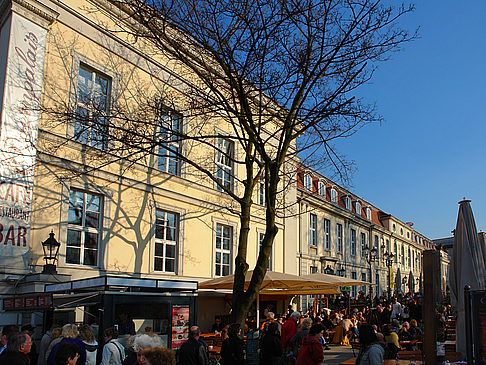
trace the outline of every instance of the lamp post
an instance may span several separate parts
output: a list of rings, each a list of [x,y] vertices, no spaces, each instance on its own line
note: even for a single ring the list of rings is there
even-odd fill
[[[337,271],[338,276],[343,277],[344,277],[346,269],[345,271],[345,269],[342,265]]]
[[[390,300],[391,294],[391,270],[395,256],[393,253],[385,252],[384,255],[385,264],[388,269],[388,300]]]
[[[402,280],[402,285],[406,285],[407,280],[407,276],[405,275]],[[405,291],[404,294],[406,291],[405,289]]]
[[[334,271],[328,264],[327,266],[324,270],[324,272],[325,274],[334,275]]]
[[[43,248],[44,254],[45,265],[43,267],[42,274],[57,274],[56,267],[57,258],[59,250],[60,244],[54,237],[54,233],[51,231],[47,240],[41,243]]]
[[[369,265],[370,279],[370,283],[374,282],[373,281],[372,276],[372,265],[376,260],[377,249],[375,247],[371,248],[367,245],[364,250],[365,250],[365,257],[366,261]],[[372,296],[373,290],[372,285],[370,285],[370,308],[373,307],[373,300]]]

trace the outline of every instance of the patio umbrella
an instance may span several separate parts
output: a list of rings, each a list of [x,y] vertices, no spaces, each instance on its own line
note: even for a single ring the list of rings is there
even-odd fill
[[[408,287],[410,292],[415,293],[415,279],[413,275],[412,271],[410,271],[408,279]]]
[[[459,204],[459,209],[454,238],[453,254],[450,265],[450,284],[452,304],[456,307],[457,312],[456,329],[456,344],[457,350],[465,356],[466,352],[465,310],[464,295],[464,286],[468,285],[473,289],[482,289],[486,288],[486,270],[483,253],[479,242],[479,238],[469,200],[463,199]]]
[[[300,288],[292,289],[269,289],[261,291],[260,290],[260,294],[281,295],[316,295],[337,294],[341,294],[341,291],[339,287],[324,287],[326,288],[306,289],[298,289]]]
[[[395,290],[395,295],[398,296],[401,292],[401,284],[402,286],[400,268],[398,268],[397,271],[397,273],[395,277],[395,286],[394,284]]]
[[[375,285],[365,281],[361,281],[344,277],[333,275],[321,273],[316,273],[312,274],[304,275],[301,277],[312,280],[316,284],[312,284],[319,287],[330,286],[346,286],[369,285]],[[320,281],[323,284],[319,284]]]

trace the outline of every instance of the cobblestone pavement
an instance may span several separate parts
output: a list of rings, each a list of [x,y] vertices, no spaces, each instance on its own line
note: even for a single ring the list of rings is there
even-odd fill
[[[338,364],[344,361],[354,357],[353,352],[351,346],[346,346],[334,345],[330,344],[330,350],[324,351],[324,362],[321,364]]]

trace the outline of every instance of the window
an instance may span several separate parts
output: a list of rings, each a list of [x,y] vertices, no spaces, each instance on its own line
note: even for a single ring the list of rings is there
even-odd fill
[[[157,210],[156,213],[155,240],[154,269],[155,271],[159,271],[172,273],[176,273],[176,257],[177,249],[178,229],[179,219],[178,214],[162,210]]]
[[[319,182],[318,185],[318,194],[325,197],[326,193],[326,187],[324,183],[323,182]]]
[[[92,266],[97,266],[98,262],[98,252],[101,234],[102,218],[102,208],[103,200],[101,196],[87,192],[76,190],[70,190],[69,201],[67,238],[66,247],[66,263],[87,265]]]
[[[233,243],[233,227],[220,224],[216,224],[216,247],[215,254],[216,258],[215,267],[215,276],[225,276],[230,274],[231,256],[231,251]]]
[[[394,242],[394,249],[395,259],[398,264],[398,258],[399,254],[396,239]]]
[[[366,235],[365,233],[361,233],[361,257],[365,257],[366,255],[365,249],[366,247]]]
[[[408,258],[407,256],[408,262],[408,266],[411,267],[411,250],[409,246],[408,251]]]
[[[387,238],[386,243],[386,250],[389,254],[390,252],[390,242]]]
[[[379,273],[376,273],[376,296],[380,296],[381,289],[380,288],[380,278]]]
[[[317,247],[317,215],[314,214],[310,214],[309,229],[309,245],[312,247]]]
[[[361,275],[361,281],[365,282],[367,281],[366,279],[366,275],[368,275],[364,272],[362,272]],[[361,292],[362,290],[365,295],[366,293],[366,285],[363,285],[361,288]]]
[[[416,251],[412,250],[412,264],[414,270],[415,268],[415,252]]]
[[[341,253],[343,252],[343,228],[342,224],[337,223],[336,225],[337,235],[337,251]]]
[[[81,63],[79,69],[76,102],[76,107],[74,129],[74,139],[79,142],[89,145],[96,148],[103,149],[107,148],[107,115],[111,90],[111,79],[97,71]]]
[[[405,263],[405,252],[404,247],[402,244],[401,251],[401,264],[404,265]]]
[[[355,204],[355,208],[356,214],[361,215],[361,205],[359,201],[356,201]]]
[[[330,226],[331,226],[330,220],[326,219],[324,219],[324,247],[326,250],[330,250],[331,248],[331,236],[330,232],[331,230]]]
[[[308,190],[312,190],[312,179],[310,175],[309,174],[305,174],[304,177],[304,187]]]
[[[369,207],[367,207],[365,208],[366,218],[369,220],[371,220],[371,208]]]
[[[337,194],[338,196],[336,189],[332,188],[330,190],[330,194],[331,202],[336,203],[337,203]]]
[[[403,235],[403,228],[400,228],[400,233],[402,237]]]
[[[357,248],[357,244],[356,240],[357,240],[356,230],[352,229],[350,230],[351,234],[351,254],[352,256],[356,256]]]
[[[157,166],[159,170],[174,175],[180,175],[180,160],[177,156],[181,154],[181,145],[180,141],[181,127],[181,118],[173,113],[167,111],[163,109],[159,108],[158,115],[157,114],[156,124],[159,129],[159,134],[161,141],[158,152]]]
[[[272,270],[272,261],[273,255],[271,250],[270,254],[267,267],[267,270]],[[265,234],[261,232],[259,234],[259,249],[261,249],[262,244]]]
[[[265,192],[265,179],[263,178],[261,178],[259,182],[259,192],[258,199],[259,205],[265,206],[266,205]]]
[[[354,298],[356,298],[357,294],[357,286],[353,285],[352,287],[351,285],[351,296]],[[351,271],[351,279],[357,280],[357,273],[353,271],[352,273]]]
[[[378,260],[380,256],[379,251],[380,251],[379,242],[379,238],[376,234],[374,237],[374,247],[376,250],[376,259]]]
[[[347,210],[351,210],[351,200],[349,196],[346,196],[343,198],[345,207]]]
[[[217,179],[220,184],[230,190],[233,190],[233,170],[234,148],[234,142],[229,140],[221,137],[217,139],[217,149],[216,153]],[[223,192],[223,189],[219,184],[216,189]]]
[[[316,266],[310,266],[310,274],[313,274],[318,272],[318,267]]]

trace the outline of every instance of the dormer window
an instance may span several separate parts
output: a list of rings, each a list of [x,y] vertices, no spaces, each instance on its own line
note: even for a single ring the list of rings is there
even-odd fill
[[[312,179],[310,175],[309,174],[305,174],[304,177],[304,186],[306,189],[311,191],[312,189]]]
[[[355,208],[356,214],[361,215],[361,203],[359,201],[355,201]]]
[[[324,183],[322,182],[318,182],[318,194],[322,196],[325,196],[326,194],[326,187]]]
[[[371,209],[370,207],[366,207],[365,210],[366,218],[369,220],[371,220]]]
[[[337,195],[338,197],[337,190],[335,188],[331,188],[330,190],[330,194],[331,202],[336,203],[337,203]]]
[[[343,198],[345,207],[347,210],[351,210],[351,200],[349,196],[344,196]]]

